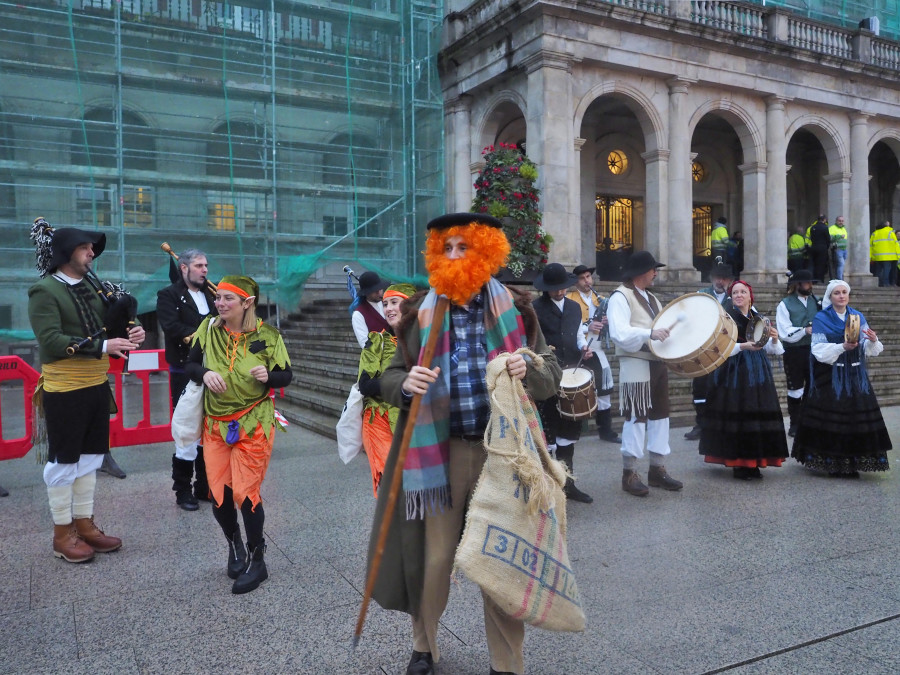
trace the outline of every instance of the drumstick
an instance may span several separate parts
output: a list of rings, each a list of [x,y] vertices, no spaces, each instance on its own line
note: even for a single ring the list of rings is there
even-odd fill
[[[385,502],[385,507],[379,528],[375,549],[367,577],[362,604],[352,642],[353,649],[358,645],[366,616],[367,610],[377,578],[386,541],[398,494],[401,488],[403,469],[418,411],[421,404],[422,394],[415,394],[410,404],[407,420],[403,432],[391,481]],[[449,302],[445,295],[438,298],[433,314],[431,327],[422,357],[422,366],[430,369],[438,337]]]
[[[580,367],[585,355],[584,351],[582,351],[582,355],[577,364],[575,367],[576,369]],[[588,341],[586,347],[589,348],[592,343],[594,339],[592,336]]]
[[[670,332],[678,323],[687,319],[687,314],[684,312],[679,312],[676,316],[674,321],[669,327],[664,329]]]

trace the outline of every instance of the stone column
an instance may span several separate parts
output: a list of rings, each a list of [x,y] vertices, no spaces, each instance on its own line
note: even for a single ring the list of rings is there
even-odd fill
[[[752,269],[762,275],[768,274],[772,281],[780,281],[777,276],[787,269],[787,196],[786,183],[787,169],[786,160],[787,140],[785,136],[785,98],[774,96],[766,98],[766,142],[765,221],[760,229],[764,230],[765,236],[760,236],[757,243],[758,264]]]
[[[851,172],[850,181],[849,212],[845,216],[845,222],[848,232],[848,259],[846,264],[844,277],[852,287],[861,286],[877,286],[877,280],[869,272],[869,240],[871,232],[869,193],[868,142],[868,115],[858,111],[850,116],[850,160]]]
[[[661,228],[648,226],[653,224],[668,222],[668,165],[670,153],[666,150],[656,150],[642,153],[641,157],[645,163],[645,223],[643,239],[635,244],[650,251],[660,251],[663,246],[661,239]]]
[[[573,147],[575,154],[571,164],[569,182],[570,187],[571,210],[576,216],[576,220],[579,225],[581,249],[578,260],[583,264],[594,267],[596,258],[596,218],[588,219],[583,218],[585,212],[582,202],[582,185],[581,181],[582,161],[582,149],[588,139],[575,137]]]
[[[471,153],[470,96],[462,95],[444,104],[447,153],[445,157],[445,171],[447,187],[445,208],[447,212],[465,212],[470,210],[474,192],[472,175],[470,171]]]
[[[650,250],[668,267],[663,268],[666,280],[699,282],[700,273],[693,268],[692,251],[692,179],[690,154],[691,136],[688,126],[687,99],[688,88],[694,81],[681,78],[669,79],[669,117],[668,138],[670,155],[668,165],[668,221],[659,221],[659,251]],[[648,219],[648,235],[655,224]]]
[[[581,228],[577,202],[572,202],[570,178],[573,170],[578,171],[572,120],[573,112],[571,85],[572,57],[562,52],[542,50],[523,59],[523,65],[527,74],[527,155],[536,165],[539,173],[537,185],[541,192],[542,221],[545,229],[554,237],[549,260],[570,267],[580,262],[582,253]]]
[[[744,242],[744,270],[740,275],[750,283],[766,283],[773,279],[763,271],[765,269],[761,262],[759,241],[766,238],[764,214],[766,207],[766,171],[767,167],[765,162],[754,162],[737,166],[742,173],[743,193],[742,234]]]

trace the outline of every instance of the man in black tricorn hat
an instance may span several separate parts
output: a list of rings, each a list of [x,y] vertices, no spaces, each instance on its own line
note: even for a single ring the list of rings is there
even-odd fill
[[[542,332],[562,368],[571,368],[583,361],[597,361],[582,332],[581,311],[575,302],[565,297],[567,289],[576,282],[577,277],[567,272],[560,263],[551,263],[546,266],[534,281],[535,288],[543,293],[532,304],[539,321]],[[575,420],[562,416],[557,407],[559,397],[555,396],[537,404],[548,442],[556,446],[556,458],[565,463],[570,473],[574,472],[573,463],[575,447],[581,436],[582,419]],[[584,503],[593,503],[593,498],[575,486],[573,478],[568,477],[564,489],[567,499]]]
[[[812,293],[814,279],[812,273],[806,269],[802,269],[789,276],[788,287],[788,294],[779,304],[776,310],[776,325],[779,337],[784,347],[783,361],[787,387],[787,403],[790,420],[789,436],[793,437],[796,432],[803,400],[809,391],[810,381],[810,363],[812,323],[816,313],[821,309],[821,304]]]
[[[731,306],[731,300],[728,294],[728,289],[735,277],[731,265],[724,263],[721,257],[717,257],[715,266],[710,270],[710,277],[711,285],[698,291],[713,296],[726,309]],[[695,423],[692,429],[683,435],[686,440],[700,440],[700,419],[703,413],[704,407],[708,390],[709,375],[702,375],[692,379],[692,397],[695,410]]]
[[[543,357],[541,363],[513,353],[506,363],[510,377],[524,381],[530,395],[539,402],[557,394],[561,372],[544,339],[528,294],[511,290],[493,278],[507,259],[510,248],[499,220],[483,214],[454,213],[430,221],[424,259],[431,289],[411,297],[404,305],[395,357],[381,377],[382,398],[401,410],[379,490],[369,549],[369,566],[373,561],[389,491],[405,426],[414,425],[405,465],[402,469],[402,484],[372,595],[382,607],[406,612],[412,616],[413,651],[406,670],[407,675],[432,675],[439,656],[437,637],[440,618],[447,604],[454,556],[465,524],[466,509],[487,456],[482,441],[491,414],[486,382],[486,364],[497,355],[526,346]],[[484,617],[491,673],[524,673],[524,620],[507,615],[483,592]],[[427,335],[439,331],[431,367],[421,366]],[[439,326],[433,321],[442,295],[450,301]],[[413,395],[423,396],[416,420],[408,417]]]
[[[630,494],[643,497],[649,493],[649,488],[641,480],[636,470],[637,459],[642,458],[645,443],[650,454],[649,487],[661,487],[667,490],[680,490],[684,485],[668,475],[663,461],[670,452],[669,437],[668,368],[653,355],[649,348],[650,340],[665,341],[670,335],[668,328],[652,328],[653,320],[663,308],[659,300],[648,290],[657,275],[657,269],[665,265],[656,262],[651,252],[641,250],[632,254],[623,272],[624,283],[617,288],[610,297],[608,312],[610,332],[619,360],[620,407],[625,419],[622,434],[623,475],[621,488]]]
[[[365,348],[370,332],[379,332],[391,329],[384,315],[384,308],[382,302],[385,289],[390,285],[390,281],[383,279],[374,271],[368,271],[360,275],[359,280],[358,298],[351,318],[354,334],[361,348]]]
[[[111,552],[121,547],[121,540],[104,534],[94,523],[94,500],[96,473],[109,449],[109,417],[115,406],[107,378],[109,356],[124,356],[144,341],[144,329],[138,325],[130,327],[127,338],[107,338],[104,326],[105,306],[95,289],[86,279],[94,259],[104,251],[106,234],[70,228],[53,229],[40,217],[32,227],[32,238],[37,245],[38,269],[43,278],[29,289],[29,319],[38,342],[42,378],[37,394],[46,419],[48,460],[43,472],[54,526],[53,554],[70,562],[90,561],[96,552]]]

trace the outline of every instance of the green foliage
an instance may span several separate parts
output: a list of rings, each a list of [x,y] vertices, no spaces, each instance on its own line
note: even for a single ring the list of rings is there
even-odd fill
[[[504,221],[504,229],[511,246],[507,267],[514,275],[520,276],[525,269],[541,270],[547,262],[552,238],[541,225],[541,215],[538,209],[539,191],[533,184],[539,175],[535,166],[516,145],[500,143],[498,147],[490,146],[483,150],[485,165],[474,184],[477,193],[472,205],[472,212],[485,213]]]

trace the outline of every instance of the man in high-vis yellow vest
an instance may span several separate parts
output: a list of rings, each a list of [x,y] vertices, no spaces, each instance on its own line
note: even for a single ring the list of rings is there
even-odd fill
[[[900,248],[898,241],[889,221],[883,221],[873,233],[870,238],[870,260],[874,263],[875,273],[879,281],[879,288],[891,285],[892,268],[897,266]]]
[[[831,237],[831,254],[834,270],[834,279],[838,279],[843,280],[843,273],[847,258],[847,254],[848,234],[844,222],[843,216],[839,216],[829,228],[829,232]]]
[[[795,226],[795,232],[788,238],[788,269],[793,273],[808,267],[808,249],[809,243],[801,223]]]
[[[733,245],[726,226],[727,222],[726,217],[719,217],[716,222],[711,231],[711,260],[714,261],[717,257],[721,257],[723,261],[730,263],[729,252],[729,248]]]

